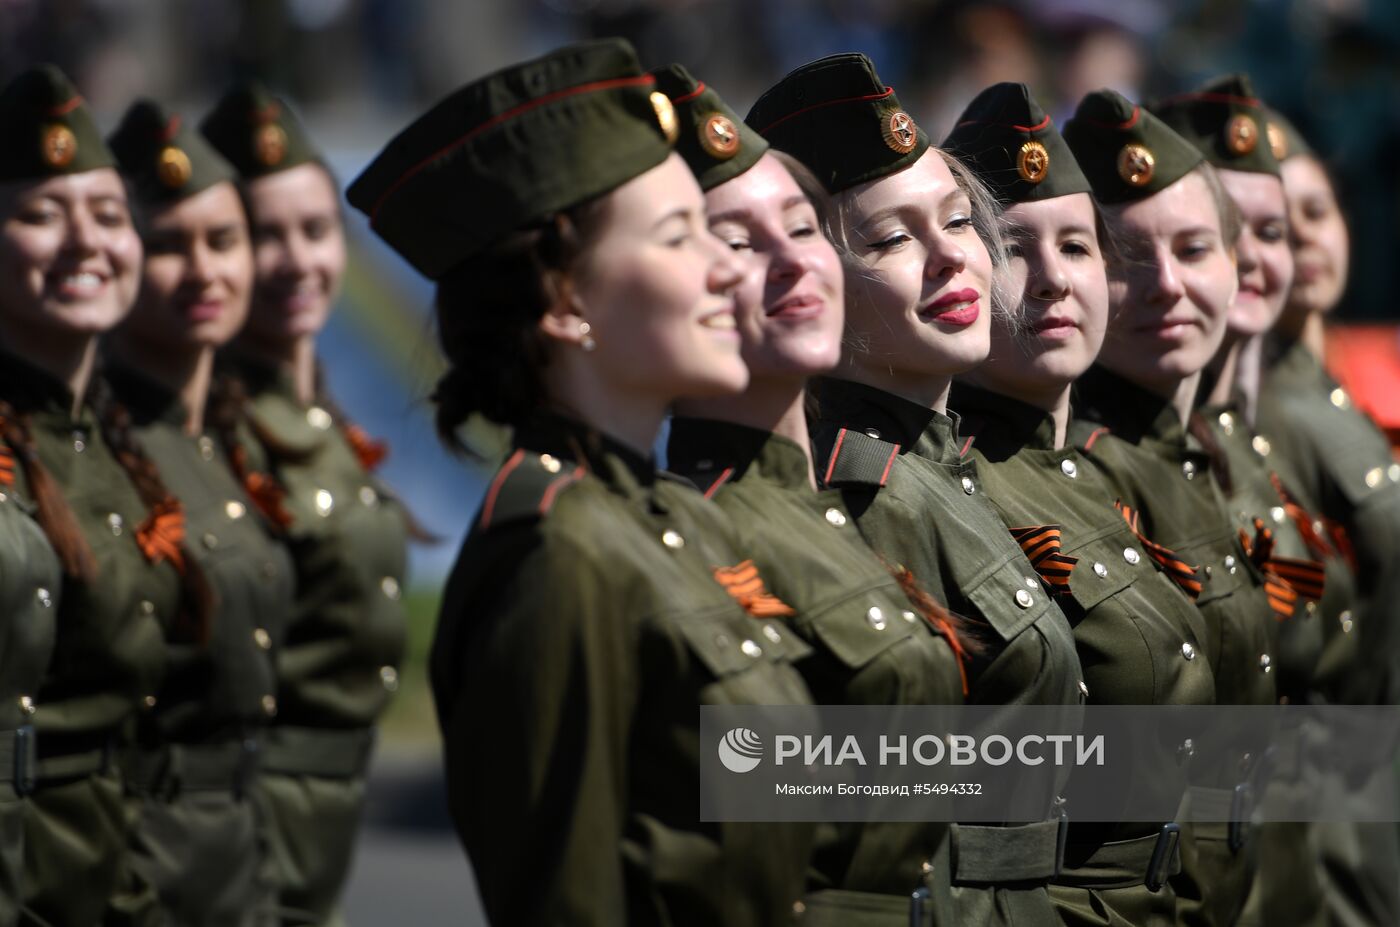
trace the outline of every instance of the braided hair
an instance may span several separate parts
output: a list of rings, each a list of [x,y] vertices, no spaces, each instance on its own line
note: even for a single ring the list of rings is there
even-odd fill
[[[0,400],[0,436],[8,450],[9,461],[0,461],[0,483],[8,485],[14,483],[13,463],[15,458],[23,468],[31,494],[37,506],[36,520],[48,539],[60,562],[66,576],[89,584],[97,578],[96,559],[61,488],[40,460],[34,446],[27,414],[18,414],[8,402]]]
[[[247,415],[247,389],[241,378],[229,373],[220,373],[212,382],[206,404],[206,421],[215,433],[225,457],[236,478],[244,488],[269,531],[276,537],[284,537],[293,517],[285,506],[286,489],[272,473],[252,469],[248,451],[239,434],[240,426],[246,424],[257,430]]]

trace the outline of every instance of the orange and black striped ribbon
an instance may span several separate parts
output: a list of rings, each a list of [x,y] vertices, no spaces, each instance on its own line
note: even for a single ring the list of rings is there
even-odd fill
[[[1240,539],[1245,551],[1265,576],[1265,589],[1270,605],[1280,620],[1292,617],[1299,597],[1307,601],[1320,601],[1325,587],[1325,570],[1320,562],[1274,556],[1275,542],[1272,530],[1267,527],[1262,518],[1254,518],[1255,535],[1253,539],[1241,528]]]
[[[387,442],[371,438],[363,428],[354,424],[348,424],[342,430],[344,435],[362,468],[368,472],[375,471],[388,455],[389,449]]]
[[[13,486],[15,482],[15,459],[11,450],[6,446],[0,445],[0,486]]]
[[[241,476],[244,487],[250,499],[267,520],[283,530],[292,524],[294,517],[285,505],[286,491],[278,481],[267,474],[249,469],[247,461],[247,449],[240,445],[234,448],[231,459],[235,473]]]
[[[1057,524],[1011,528],[1010,532],[1042,579],[1048,586],[1053,595],[1064,596],[1071,594],[1070,583],[1071,575],[1078,558],[1061,553],[1061,527]]]
[[[751,616],[763,618],[792,616],[795,612],[791,607],[767,591],[756,565],[750,558],[732,567],[714,567],[713,574],[715,579]]]
[[[1194,601],[1201,595],[1203,586],[1198,577],[1198,568],[1190,565],[1181,559],[1171,550],[1146,538],[1139,529],[1139,513],[1120,501],[1115,501],[1115,506],[1121,513],[1127,524],[1149,555],[1178,586]]]
[[[155,565],[168,559],[178,572],[184,573],[183,557],[180,549],[185,533],[185,517],[181,503],[172,497],[161,501],[154,506],[146,519],[136,531],[137,542],[149,562]]]
[[[1309,551],[1316,559],[1323,560],[1332,555],[1333,549],[1319,531],[1322,521],[1314,518],[1301,506],[1283,484],[1277,473],[1270,471],[1270,479],[1283,505],[1285,512],[1295,524]]]

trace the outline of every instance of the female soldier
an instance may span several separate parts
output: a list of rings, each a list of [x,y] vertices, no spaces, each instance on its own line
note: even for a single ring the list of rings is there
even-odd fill
[[[751,372],[748,389],[740,396],[678,402],[669,437],[668,467],[693,480],[730,515],[774,593],[797,612],[788,623],[816,652],[797,666],[820,704],[922,705],[962,703],[961,647],[947,615],[918,590],[908,570],[898,580],[858,536],[837,491],[816,492],[804,404],[806,379],[831,370],[839,361],[843,313],[843,281],[839,258],[821,230],[817,206],[825,197],[814,177],[791,157],[775,151],[732,113],[715,92],[675,65],[654,73],[659,86],[675,103],[681,132],[677,145],[705,191],[710,230],[746,259],[747,273],[735,293],[742,356]],[[886,924],[907,927],[911,893],[923,886],[945,909],[951,898],[946,880],[936,884],[921,865],[935,857],[948,831],[945,823],[843,824],[815,856],[816,890],[805,899],[805,923]]]
[[[1209,458],[1186,436],[1201,373],[1220,347],[1237,284],[1231,249],[1238,234],[1238,219],[1213,170],[1193,147],[1151,114],[1109,90],[1087,95],[1063,134],[1091,185],[1121,254],[1109,273],[1112,320],[1098,362],[1078,382],[1074,441],[1108,478],[1144,548],[1192,592],[1207,621],[1206,655],[1214,672],[1217,704],[1273,704],[1273,625],[1261,577],[1248,558],[1209,471]],[[1192,825],[1182,843],[1182,872],[1175,882],[1179,917],[1184,923],[1233,924],[1245,901],[1254,872],[1254,850],[1241,823]],[[1236,806],[1258,750],[1247,744],[1229,745],[1236,755],[1228,762],[1193,765],[1188,811],[1205,822],[1243,821],[1248,809]],[[1198,659],[1196,647],[1181,646],[1181,659]]]
[[[289,554],[272,538],[255,505],[207,433],[207,397],[216,349],[230,340],[246,319],[252,280],[252,250],[232,170],[197,132],[145,100],[131,107],[109,142],[136,196],[145,257],[136,309],[109,338],[109,381],[130,419],[129,437],[149,454],[166,485],[183,501],[193,561],[183,568],[200,572],[215,603],[208,627],[171,645],[169,677],[126,765],[128,789],[142,798],[132,864],[154,884],[171,924],[250,925],[268,902],[260,896],[259,850],[250,796],[259,733],[275,712],[273,653],[292,605],[292,569]]]
[[[228,92],[201,125],[202,132],[239,173],[253,237],[255,280],[249,320],[226,357],[230,378],[217,393],[215,403],[236,405],[246,392],[249,421],[262,443],[245,454],[244,475],[268,472],[277,482],[257,481],[268,508],[283,523],[296,568],[296,603],[277,660],[275,719],[264,740],[257,796],[268,829],[270,877],[277,882],[279,916],[287,923],[338,924],[337,903],[347,876],[364,801],[365,777],[376,721],[396,688],[405,632],[401,595],[408,525],[405,510],[372,474],[385,449],[344,418],[321,386],[314,344],[330,313],[346,263],[337,189],[331,174],[287,106],[251,84]]]
[[[132,741],[138,715],[155,707],[166,668],[165,631],[175,627],[180,610],[198,620],[198,603],[182,599],[178,558],[183,530],[179,504],[165,498],[155,507],[132,476],[145,462],[113,446],[89,399],[98,336],[120,322],[135,298],[141,254],[121,179],[81,97],[59,70],[44,66],[21,73],[0,94],[0,126],[9,141],[0,152],[0,325],[6,354],[0,372],[7,445],[20,461],[7,497],[34,510],[63,568],[61,596],[47,586],[33,591],[54,627],[54,649],[41,685],[18,698],[37,732],[37,762],[25,819],[24,922],[83,927],[99,923],[155,923],[154,893],[131,869],[126,851],[133,821],[116,760]]]
[[[832,377],[813,381],[820,414],[812,425],[817,471],[827,486],[841,489],[864,537],[884,560],[907,568],[952,610],[983,623],[996,638],[994,656],[975,662],[969,701],[982,704],[1078,705],[1086,692],[1069,625],[979,486],[979,478],[944,404],[953,374],[978,365],[988,354],[993,253],[1000,255],[993,207],[981,184],[929,142],[864,55],[845,53],[800,66],[763,95],[746,118],[771,144],[803,161],[836,197],[831,236],[847,257],[846,356]],[[1033,795],[1044,821],[1017,827],[953,826],[950,858],[933,865],[953,865],[954,907],[959,923],[1057,924],[1045,885],[1059,865],[1057,847],[1062,811],[1057,794]]]
[[[683,160],[670,152],[677,130],[675,112],[624,41],[608,40],[572,46],[480,79],[448,97],[398,135],[352,185],[348,197],[384,239],[437,285],[437,319],[450,368],[436,390],[438,428],[449,445],[468,414],[513,426],[515,447],[492,482],[448,584],[431,659],[432,683],[445,745],[451,810],[492,923],[773,924],[789,919],[802,890],[809,828],[759,824],[700,824],[697,819],[699,703],[805,702],[807,692],[789,662],[807,650],[797,637],[754,619],[790,612],[751,563],[736,556],[720,514],[692,490],[658,479],[649,450],[668,406],[679,397],[735,394],[746,386],[731,294],[741,267],[706,230],[703,198]]]
[[[948,403],[959,410],[987,494],[1053,590],[1072,625],[1092,704],[1147,705],[1212,703],[1215,687],[1207,660],[1182,660],[1183,647],[1199,649],[1207,636],[1203,616],[1169,574],[1142,560],[1143,545],[1115,507],[1112,488],[1067,440],[1072,382],[1091,365],[1103,342],[1108,319],[1108,291],[1097,212],[1088,183],[1057,130],[1023,84],[1002,83],[984,90],[965,110],[943,145],[988,184],[1005,205],[1011,278],[1020,284],[1019,325],[995,318],[989,360],[955,382]],[[1070,924],[1174,924],[1176,900],[1166,877],[1172,874],[1177,824],[1158,822],[1114,825],[1071,824],[1065,864],[1050,891],[1061,917]],[[1178,804],[1188,785],[1174,752],[1145,760],[1143,782]]]

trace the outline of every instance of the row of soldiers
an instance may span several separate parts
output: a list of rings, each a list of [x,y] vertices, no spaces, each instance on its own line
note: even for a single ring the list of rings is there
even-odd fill
[[[1178,821],[1076,824],[1073,776],[1043,798],[1043,820],[1028,823],[849,823],[836,827],[698,821],[700,704],[924,705],[929,704],[1156,705],[1393,704],[1396,694],[1393,586],[1400,578],[1400,470],[1382,437],[1318,363],[1318,336],[1346,281],[1346,232],[1320,160],[1238,75],[1147,106],[1107,90],[1088,94],[1060,132],[1022,84],[999,83],[978,94],[937,148],[863,54],[833,55],[797,68],[762,95],[744,119],[680,65],[645,73],[624,41],[576,44],[485,77],[454,92],[398,133],[347,190],[376,233],[437,287],[436,314],[448,369],[433,398],[446,442],[475,414],[513,428],[514,445],[490,484],[447,587],[430,663],[454,818],[492,924],[541,924],[1383,924],[1400,917],[1396,836],[1392,827],[1230,825],[1260,760],[1239,748],[1224,761],[1184,763],[1177,745],[1164,745],[1146,786],[1180,801]],[[667,467],[659,471],[650,449],[668,415]]]
[[[134,104],[105,141],[78,91],[56,68],[24,71],[0,94],[0,576],[0,926],[341,924],[337,907],[362,812],[374,724],[397,685],[405,632],[400,594],[411,518],[373,473],[386,450],[347,419],[325,392],[314,344],[336,298],[346,261],[338,187],[325,162],[285,104],[253,84],[232,88],[198,126],[148,100]]]

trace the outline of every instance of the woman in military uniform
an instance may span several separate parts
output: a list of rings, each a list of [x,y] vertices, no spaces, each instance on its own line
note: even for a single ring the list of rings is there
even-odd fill
[[[1205,655],[1213,669],[1217,704],[1272,704],[1276,698],[1272,653],[1275,627],[1262,576],[1248,556],[1210,471],[1211,460],[1194,437],[1193,410],[1202,372],[1221,346],[1237,285],[1231,249],[1238,235],[1238,214],[1199,152],[1151,113],[1109,90],[1085,97],[1063,134],[1099,201],[1118,250],[1109,267],[1111,321],[1097,364],[1076,382],[1076,421],[1071,436],[1084,457],[1103,471],[1148,552],[1191,592],[1206,619]],[[1244,905],[1256,867],[1255,848],[1243,824],[1249,810],[1240,801],[1248,792],[1257,746],[1230,743],[1236,758],[1205,768],[1193,763],[1186,812],[1202,823],[1186,826],[1182,846],[1182,873],[1175,879],[1179,919],[1186,924],[1233,924]],[[1196,649],[1181,647],[1181,659],[1200,659]]]
[[[974,661],[968,701],[980,704],[1078,705],[1084,697],[1084,681],[1068,623],[986,496],[945,400],[953,375],[981,363],[988,354],[994,255],[1002,255],[994,207],[981,184],[953,160],[934,148],[863,54],[844,54],[803,65],[762,95],[746,119],[770,144],[807,164],[836,199],[830,233],[847,262],[846,356],[832,375],[812,382],[819,412],[812,424],[816,472],[827,487],[839,488],[863,535],[881,557],[908,570],[950,610],[969,617],[991,638],[987,654]],[[970,923],[1057,924],[1045,885],[1059,866],[1057,849],[1062,811],[1058,794],[1025,795],[1045,821],[1014,827],[954,825],[946,857],[931,861],[932,869],[952,867],[955,918]]]
[[[151,888],[131,870],[127,851],[135,810],[125,797],[118,759],[132,743],[139,715],[155,707],[166,669],[165,635],[184,621],[200,621],[200,604],[186,597],[174,558],[181,546],[182,524],[178,503],[154,508],[132,475],[145,463],[109,443],[110,421],[101,421],[90,400],[98,337],[125,317],[135,296],[141,260],[141,243],[131,222],[123,183],[81,97],[59,70],[42,66],[22,73],[0,92],[0,126],[9,142],[0,149],[0,329],[6,355],[0,367],[0,397],[5,403],[7,449],[19,458],[4,504],[32,507],[63,568],[61,589],[34,588],[40,620],[52,623],[53,651],[40,684],[17,698],[37,734],[33,787],[24,812],[23,923],[83,927],[99,923],[154,924],[159,916]],[[42,575],[42,546],[25,556]]]
[[[1207,634],[1204,619],[1184,589],[1153,561],[1118,507],[1111,486],[1068,440],[1072,382],[1092,364],[1103,342],[1109,314],[1101,225],[1088,182],[1056,128],[1023,84],[1001,83],[984,90],[966,108],[943,145],[986,182],[1005,206],[1010,275],[1021,305],[1015,321],[994,318],[988,361],[958,378],[948,400],[957,409],[987,495],[1020,542],[1073,625],[1091,705],[1208,705],[1214,701],[1214,680],[1207,660],[1183,658],[1201,649]],[[1068,796],[1071,817],[1065,863],[1050,892],[1066,924],[1175,924],[1175,895],[1169,883],[1179,832],[1177,823],[1074,824],[1075,784],[1071,778]],[[1174,751],[1145,760],[1140,781],[1179,803],[1189,783]]]
[[[437,286],[437,320],[449,367],[435,394],[439,430],[449,443],[472,413],[513,427],[513,448],[490,485],[448,584],[431,657],[432,685],[444,738],[450,810],[473,864],[486,913],[493,923],[762,925],[785,922],[802,892],[810,829],[801,825],[703,824],[696,820],[699,754],[697,706],[708,703],[804,703],[809,696],[791,661],[808,650],[798,636],[756,620],[790,610],[734,545],[722,514],[692,489],[659,478],[649,452],[669,404],[682,397],[736,394],[746,385],[732,298],[742,267],[706,229],[703,197],[684,161],[670,149],[678,129],[674,109],[621,40],[573,45],[483,78],[449,96],[400,133],[349,188],[350,202],[371,217],[372,228]]]
[[[145,252],[141,287],[134,311],[108,339],[108,379],[130,420],[127,438],[148,452],[164,482],[183,502],[188,549],[214,603],[205,633],[171,640],[169,675],[125,765],[128,789],[141,796],[141,813],[133,848],[133,865],[155,885],[170,923],[237,926],[264,923],[267,909],[251,795],[261,730],[276,712],[273,654],[292,606],[291,559],[225,459],[208,419],[207,401],[216,350],[232,338],[245,321],[252,284],[252,248],[232,169],[191,126],[147,100],[130,108],[109,142],[134,192]]]
[[[693,481],[729,515],[773,592],[796,613],[773,615],[770,623],[799,634],[815,651],[797,665],[818,703],[895,705],[958,704],[964,699],[961,644],[949,616],[918,590],[913,574],[894,575],[862,540],[836,490],[817,491],[804,408],[807,378],[830,371],[840,360],[844,292],[840,260],[821,230],[818,208],[826,196],[809,172],[786,155],[774,151],[726,106],[715,92],[676,64],[654,74],[676,107],[680,134],[677,145],[705,191],[710,230],[744,258],[748,270],[735,295],[742,354],[751,375],[748,389],[739,396],[678,402],[669,435],[668,467]],[[802,902],[803,923],[909,925],[911,892],[927,889],[929,911],[951,902],[945,866],[932,878],[924,865],[939,853],[948,829],[946,823],[844,823],[815,851],[813,892]]]
[[[365,798],[365,778],[376,722],[396,688],[406,632],[401,594],[410,524],[404,508],[373,474],[386,449],[344,418],[322,387],[314,341],[327,321],[345,269],[345,249],[337,187],[327,167],[287,105],[253,84],[229,91],[200,126],[205,136],[237,171],[248,212],[254,248],[255,280],[249,321],[223,359],[228,378],[220,380],[213,400],[219,407],[246,405],[248,420],[261,442],[234,461],[242,472],[271,476],[258,482],[267,509],[276,512],[296,567],[296,603],[277,656],[277,692],[268,712],[275,715],[261,751],[257,797],[268,829],[270,877],[276,881],[278,916],[284,924],[339,924],[337,906],[349,869]]]

